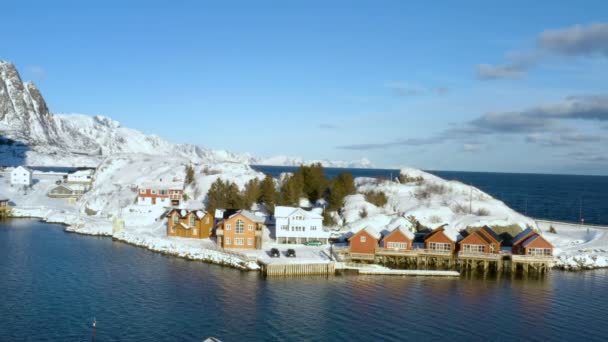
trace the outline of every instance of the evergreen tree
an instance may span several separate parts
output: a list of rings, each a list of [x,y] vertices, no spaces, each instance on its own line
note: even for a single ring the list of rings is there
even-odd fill
[[[302,173],[296,172],[291,176],[286,179],[281,189],[280,203],[283,205],[292,206],[298,206],[300,198],[304,195],[304,181]]]
[[[194,169],[191,164],[186,166],[186,171],[185,184],[188,185],[193,184],[195,179],[194,176]]]
[[[329,208],[333,210],[340,209],[343,205],[344,198],[349,195],[354,194],[356,191],[352,174],[348,173],[342,173],[330,181],[329,194]]]
[[[300,170],[299,170],[302,175],[303,181],[303,191],[310,201],[314,203],[314,202],[323,197],[327,188],[327,180],[324,171],[323,166],[319,163],[308,166],[301,166]]]
[[[261,196],[261,185],[259,179],[255,178],[248,182],[245,186],[242,197],[243,203],[243,208],[250,209],[253,204],[258,202]]]
[[[258,201],[264,203],[269,210],[273,211],[277,201],[278,196],[275,184],[274,179],[271,175],[267,174],[260,186],[260,193]]]

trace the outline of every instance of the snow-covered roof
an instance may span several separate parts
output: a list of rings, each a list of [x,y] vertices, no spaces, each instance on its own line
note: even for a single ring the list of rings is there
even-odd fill
[[[265,223],[265,217],[257,215],[253,212],[246,210],[239,210],[234,214],[229,217],[232,217],[236,215],[241,214],[250,220],[254,222],[261,223]]]
[[[24,171],[31,173],[34,172],[31,169],[25,166],[20,166],[16,167],[13,171],[13,172],[18,171],[18,170],[23,172]]]
[[[415,234],[411,231],[410,230],[405,228],[406,227],[398,227],[391,230],[385,230],[383,236],[385,238],[393,233],[397,231],[399,231],[410,240],[414,240],[415,236]]]
[[[311,211],[300,208],[283,206],[276,206],[275,209],[274,214],[275,218],[282,217],[287,217],[291,216],[296,213],[301,212],[308,218],[321,218],[322,220],[322,216],[316,211],[311,210]]]
[[[156,182],[146,182],[142,183],[139,187],[141,188],[148,189],[158,189],[179,190],[183,190],[184,186],[184,182],[165,182],[158,181]]]
[[[93,174],[94,172],[94,170],[90,169],[86,169],[82,170],[78,170],[68,174],[68,175],[73,176],[89,176]]]
[[[184,218],[185,217],[192,213],[193,213],[200,219],[204,217],[207,213],[203,210],[199,209],[195,209],[177,208],[172,209],[167,215],[168,216],[173,214],[174,213],[178,213],[180,217]]]

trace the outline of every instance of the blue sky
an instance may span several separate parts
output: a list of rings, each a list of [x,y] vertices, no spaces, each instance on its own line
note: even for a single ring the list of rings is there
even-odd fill
[[[401,1],[157,1],[138,2],[13,1],[3,5],[3,41],[0,58],[16,64],[24,79],[32,79],[40,88],[52,112],[108,115],[126,125],[179,143],[191,143],[267,157],[281,154],[314,159],[350,160],[365,157],[381,168],[405,165],[428,169],[599,174],[608,174],[608,74],[608,2],[590,0],[578,5],[553,1],[512,1],[489,4],[485,1],[465,1],[451,4]]]

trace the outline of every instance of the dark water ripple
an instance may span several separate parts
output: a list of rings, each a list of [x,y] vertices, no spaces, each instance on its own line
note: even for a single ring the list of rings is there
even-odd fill
[[[256,274],[164,256],[107,239],[67,234],[59,226],[43,224],[26,219],[0,224],[0,314],[0,341],[91,341],[91,322],[94,316],[98,320],[97,341],[199,341],[206,336],[215,336],[227,341],[394,341],[413,340],[436,341],[519,341],[603,341],[608,334],[605,309],[608,303],[608,271],[577,273],[554,272],[542,279],[480,278],[470,276],[454,279],[354,276],[265,279]]]

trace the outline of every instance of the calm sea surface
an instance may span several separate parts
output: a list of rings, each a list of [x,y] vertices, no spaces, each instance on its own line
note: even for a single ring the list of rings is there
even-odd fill
[[[542,279],[473,279],[465,277],[458,279],[346,276],[264,279],[261,275],[161,255],[108,239],[64,233],[63,227],[30,220],[14,220],[0,224],[0,341],[87,341],[92,339],[91,320],[97,319],[96,341],[200,341],[207,336],[215,336],[225,341],[363,341],[444,340],[465,341],[488,340],[517,341],[605,341],[608,331],[606,308],[608,304],[608,274],[605,270],[576,273],[553,272]]]
[[[532,217],[563,221],[578,222],[582,217],[587,223],[608,225],[608,176],[600,176],[556,175],[471,172],[444,171],[427,171],[448,180],[456,180],[472,185],[501,200],[517,211]],[[345,171],[351,172],[355,177],[396,177],[400,174],[398,170],[377,169],[346,169],[328,168],[325,173],[329,178]],[[298,168],[292,167],[254,166],[257,170],[277,176],[282,172],[291,172]]]

